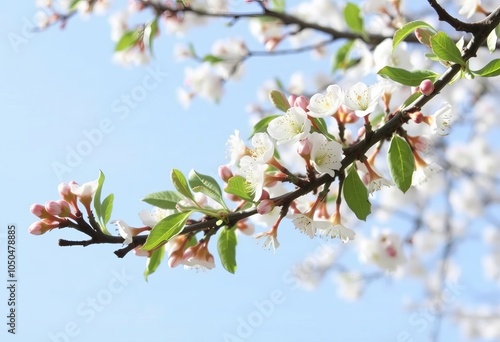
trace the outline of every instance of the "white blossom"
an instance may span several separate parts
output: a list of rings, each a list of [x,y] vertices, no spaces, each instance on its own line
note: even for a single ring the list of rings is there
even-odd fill
[[[308,138],[308,139],[312,144],[312,148],[310,156],[311,160],[311,163],[317,172],[322,173],[327,173],[333,177],[335,176],[335,171],[340,169],[342,165],[341,163],[343,154],[342,145],[335,141],[328,141],[325,136],[316,132],[312,132]]]
[[[308,115],[314,117],[323,118],[335,114],[340,106],[343,102],[344,98],[344,94],[341,88],[337,85],[331,85],[327,87],[325,95],[319,93],[315,94],[311,97],[309,105],[307,107],[309,110]]]
[[[306,113],[301,107],[290,107],[285,114],[272,120],[268,126],[267,131],[272,138],[276,139],[278,145],[285,143],[294,143],[306,137],[309,133],[311,125]]]

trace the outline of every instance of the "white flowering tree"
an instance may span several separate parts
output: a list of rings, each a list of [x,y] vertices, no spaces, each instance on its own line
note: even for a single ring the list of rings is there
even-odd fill
[[[465,243],[483,236],[483,271],[492,282],[500,283],[500,218],[498,214],[500,157],[495,136],[499,123],[500,59],[497,52],[500,17],[500,8],[495,1],[465,0],[438,3],[432,0],[409,4],[396,0],[370,0],[355,2],[320,0],[288,3],[283,0],[266,1],[196,0],[158,1],[132,0],[120,11],[110,15],[116,62],[127,64],[146,64],[151,60],[154,42],[164,35],[190,34],[191,29],[222,21],[230,25],[244,21],[259,45],[239,37],[214,41],[211,52],[199,53],[194,46],[178,46],[176,56],[198,62],[198,67],[186,69],[185,88],[178,89],[178,99],[187,108],[191,101],[216,101],[224,106],[224,89],[232,82],[243,80],[245,61],[257,56],[278,59],[280,55],[312,52],[314,58],[330,58],[332,68],[316,79],[315,89],[306,90],[304,77],[294,76],[288,85],[278,80],[264,85],[269,101],[250,105],[252,131],[251,142],[241,140],[238,129],[228,138],[229,163],[219,167],[220,181],[194,170],[186,176],[176,169],[171,170],[172,188],[145,196],[144,200],[155,208],[139,214],[144,226],[131,228],[123,219],[113,221],[120,235],[111,234],[108,225],[112,216],[113,195],[103,196],[104,173],[97,180],[79,185],[75,182],[59,184],[60,200],[33,205],[30,211],[40,219],[28,228],[31,234],[42,234],[55,229],[75,229],[89,237],[79,241],[59,240],[59,246],[86,246],[94,244],[123,244],[115,253],[121,259],[130,252],[147,257],[146,278],[164,261],[170,267],[213,269],[217,265],[210,250],[217,249],[221,266],[233,274],[237,268],[237,231],[260,240],[263,247],[278,250],[280,227],[289,223],[309,238],[333,239],[292,270],[298,284],[307,289],[315,289],[327,273],[335,273],[339,294],[347,299],[361,299],[365,287],[377,279],[406,277],[416,280],[426,291],[426,304],[436,317],[431,339],[438,340],[442,319],[458,322],[465,335],[473,338],[500,339],[500,310],[494,307],[465,304],[458,300],[446,300],[444,296],[468,280],[454,259]],[[56,25],[67,27],[74,16],[107,13],[108,0],[81,0],[65,1],[37,0],[40,31]],[[148,19],[136,25],[129,24],[134,16]],[[368,237],[356,232],[360,226],[372,232]],[[348,262],[346,255],[355,255],[360,263]],[[254,225],[267,227],[254,233]]]

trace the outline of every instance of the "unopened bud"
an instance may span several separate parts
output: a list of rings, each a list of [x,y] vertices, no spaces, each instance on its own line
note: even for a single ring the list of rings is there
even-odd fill
[[[302,108],[303,110],[307,112],[308,111],[307,107],[309,104],[309,99],[306,97],[302,95],[295,99],[293,106]]]
[[[43,220],[35,222],[29,226],[28,230],[30,234],[37,235],[41,235],[52,229],[60,227],[60,223],[56,221],[50,221]]]
[[[61,213],[62,209],[61,205],[58,202],[54,201],[49,201],[45,203],[45,208],[48,213],[52,215],[57,216]]]
[[[138,246],[133,249],[133,253],[137,256],[144,257],[149,257],[151,253],[152,252],[141,249],[142,245]]]
[[[269,213],[273,210],[275,205],[274,202],[274,201],[267,199],[260,202],[257,207],[257,212],[262,215],[268,214]]]
[[[298,96],[293,94],[291,94],[290,96],[289,94],[288,101],[290,106],[293,107]]]
[[[233,177],[234,175],[231,169],[226,165],[220,165],[218,169],[218,174],[221,179],[225,182],[227,183],[229,180],[229,179]]]
[[[47,212],[44,206],[40,204],[32,204],[30,207],[30,211],[31,213],[39,218],[43,218],[47,217]]]
[[[260,197],[261,202],[262,200],[266,200],[270,198],[270,195],[268,191],[264,189],[263,188],[262,193]]]
[[[358,133],[358,138],[362,137],[364,134],[365,136],[366,130],[365,126],[363,126],[359,128]]]
[[[427,79],[422,81],[419,87],[421,93],[427,96],[428,96],[433,93],[434,89],[434,85],[433,82]]]
[[[424,118],[423,114],[419,111],[412,113],[409,114],[410,117],[415,123],[420,124],[424,119]]]
[[[300,156],[305,157],[310,155],[312,148],[312,143],[308,140],[310,139],[302,139],[304,140],[300,140],[297,146],[297,151]]]

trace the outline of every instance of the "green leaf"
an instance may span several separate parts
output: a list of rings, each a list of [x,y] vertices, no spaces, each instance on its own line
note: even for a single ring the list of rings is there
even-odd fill
[[[144,40],[149,49],[149,50],[152,55],[153,51],[153,45],[154,39],[156,35],[158,32],[158,17],[156,17],[153,21],[147,24],[144,30]]]
[[[386,114],[382,112],[381,112],[374,115],[370,115],[370,122],[371,126],[375,128],[378,124],[382,122],[385,117]]]
[[[117,43],[115,47],[115,51],[121,51],[126,50],[136,45],[141,38],[141,33],[137,30],[132,30],[134,31],[129,31],[123,34],[119,41]]]
[[[404,25],[399,29],[395,31],[393,39],[393,52],[397,45],[401,42],[409,35],[417,29],[420,28],[428,28],[435,32],[436,30],[429,24],[423,21],[417,20],[408,23]]]
[[[269,92],[269,96],[270,100],[275,107],[280,110],[284,112],[288,112],[287,111],[290,107],[290,105],[287,98],[286,97],[281,91],[277,90],[272,90]]]
[[[491,53],[493,53],[496,49],[496,45],[498,38],[496,31],[496,29],[495,29],[491,31],[487,38],[487,45],[490,52]]]
[[[281,115],[271,115],[266,117],[265,117],[255,124],[253,128],[253,131],[250,137],[251,139],[256,133],[265,132],[266,132],[270,121],[280,116]]]
[[[168,241],[173,237],[177,235],[183,228],[187,220],[192,213],[193,212],[187,211],[189,212],[178,212],[166,217],[161,220],[153,227],[148,236],[145,243],[141,249],[146,250],[153,250],[161,244]]]
[[[177,191],[194,202],[195,202],[195,200],[187,181],[185,177],[180,170],[176,169],[173,169],[171,173],[171,180],[173,184]]]
[[[76,10],[76,8],[78,4],[81,1],[79,0],[74,0],[70,3],[69,8],[69,10],[72,11]]]
[[[105,176],[103,172],[99,169],[98,184],[95,194],[94,195],[93,203],[94,202],[95,215],[97,216],[98,220],[101,220],[102,216],[102,211],[101,206],[102,206],[100,198],[101,198],[101,194],[103,185],[105,180]]]
[[[343,45],[339,48],[338,48],[336,53],[333,59],[332,71],[334,71],[340,69],[346,69],[350,66],[351,66],[352,61],[348,59],[349,55],[349,53],[351,50],[354,44],[354,40],[349,40]]]
[[[144,272],[144,276],[146,281],[148,281],[148,276],[156,271],[156,270],[160,264],[165,254],[165,248],[159,248],[155,250],[154,250],[150,256],[151,257],[148,257],[146,268]]]
[[[437,32],[431,39],[431,48],[435,55],[444,61],[452,62],[463,66],[465,63],[458,48],[455,43],[446,33],[442,32]]]
[[[325,120],[323,119],[325,118],[314,118],[313,116],[312,120],[314,129],[320,133],[322,133],[328,140],[332,141],[336,141],[335,137],[331,134],[328,132],[328,128]]]
[[[208,62],[211,64],[216,64],[225,61],[225,59],[214,55],[208,54],[210,55],[206,55],[203,57],[203,61]]]
[[[284,12],[286,7],[286,1],[284,0],[272,0],[271,3],[271,7],[274,11],[279,12]]]
[[[486,66],[481,69],[476,71],[472,71],[473,74],[483,77],[490,77],[499,76],[500,74],[500,59],[495,59],[491,61],[486,65]]]
[[[189,178],[189,184],[191,188],[194,192],[200,192],[206,195],[214,200],[220,204],[227,209],[227,207],[223,199],[221,189],[219,185],[215,179],[209,176],[198,173],[194,170],[191,170],[188,176]]]
[[[428,79],[434,82],[435,80],[439,78],[439,74],[433,71],[429,70],[421,70],[409,71],[404,69],[387,66],[379,70],[377,74],[385,78],[387,78],[404,85],[418,87],[422,81]]]
[[[225,227],[220,232],[217,245],[219,254],[223,267],[229,272],[233,274],[235,273],[237,267],[236,260],[236,252],[237,238],[235,233],[235,229],[229,229]]]
[[[401,111],[405,110],[409,106],[421,96],[423,96],[421,93],[417,92],[415,92],[407,98],[404,102],[399,108]]]
[[[362,33],[364,25],[363,20],[362,14],[360,9],[356,4],[349,2],[348,2],[344,9],[344,17],[347,24],[351,30],[357,33]]]
[[[403,139],[396,135],[393,135],[388,152],[388,163],[391,175],[396,185],[401,191],[406,192],[410,187],[412,183],[412,177],[415,167],[413,153],[408,143]]]
[[[253,202],[253,193],[249,192],[247,183],[244,177],[237,175],[238,176],[231,177],[229,180],[227,185],[224,190],[226,193],[233,194],[239,197],[244,200],[251,202]]]
[[[110,220],[113,208],[114,196],[114,194],[109,194],[104,200],[102,203],[102,219],[101,217],[103,233],[104,232],[105,234],[112,235],[107,231],[106,226],[106,225],[109,221]]]
[[[158,192],[147,195],[143,200],[145,202],[154,206],[164,209],[175,209],[178,202],[184,199],[180,194],[174,191],[165,191],[161,192]]]
[[[371,205],[368,199],[368,191],[366,187],[363,183],[354,167],[351,167],[348,172],[348,174],[343,183],[343,192],[345,200],[350,209],[353,211],[357,218],[361,220],[366,221],[367,216],[371,213]]]

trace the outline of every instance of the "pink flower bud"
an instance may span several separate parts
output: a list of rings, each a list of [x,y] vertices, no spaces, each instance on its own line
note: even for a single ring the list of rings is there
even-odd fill
[[[307,139],[302,139],[304,140],[300,140],[297,147],[297,151],[299,155],[303,157],[308,156],[310,155],[312,148],[312,143]]]
[[[32,204],[30,207],[30,211],[31,213],[39,218],[43,218],[47,217],[47,213],[45,208],[43,205],[39,204]]]
[[[363,126],[359,128],[358,133],[358,137],[362,137],[366,132],[366,130],[365,126]]]
[[[420,124],[424,119],[424,118],[423,114],[419,111],[418,112],[412,113],[409,114],[410,117],[415,123]]]
[[[233,177],[234,175],[232,171],[229,167],[228,165],[220,165],[218,169],[218,174],[221,179],[225,182],[227,183],[229,179]]]
[[[174,268],[181,264],[184,259],[183,260],[183,255],[181,250],[180,250],[173,252],[169,257],[168,261],[168,265],[170,268]]]
[[[48,213],[54,216],[59,216],[62,210],[62,207],[58,202],[54,201],[49,201],[45,203],[45,208]]]
[[[149,257],[151,253],[152,252],[141,249],[142,245],[138,246],[133,249],[133,253],[137,256],[144,257]]]
[[[413,147],[418,151],[426,153],[430,150],[431,144],[431,140],[428,138],[423,136],[419,136],[414,140],[414,144]]]
[[[262,215],[264,215],[270,213],[274,208],[274,201],[267,199],[260,202],[257,207],[257,212]]]
[[[359,119],[359,118],[355,113],[354,111],[350,111],[346,116],[345,119],[345,123],[354,123],[358,121]]]
[[[295,107],[299,107],[303,109],[304,111],[308,112],[307,106],[309,105],[309,99],[306,97],[302,95],[298,97],[297,97],[294,102],[293,105]]]
[[[52,221],[43,220],[35,222],[29,226],[28,230],[30,234],[37,235],[41,235],[52,229],[60,227],[59,226],[59,222],[55,221]]]
[[[290,106],[293,107],[295,103],[296,98],[297,100],[297,95],[293,95],[293,94],[288,97],[288,101]]]
[[[269,192],[267,190],[263,189],[262,192],[261,196],[260,197],[261,202],[262,200],[266,200],[270,198]]]
[[[428,96],[433,93],[434,89],[434,85],[431,81],[427,79],[422,81],[419,87],[421,93],[427,96]]]
[[[273,51],[278,45],[281,41],[282,41],[283,37],[271,37],[265,44],[265,49],[268,51]]]

